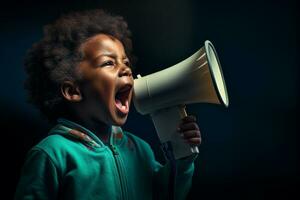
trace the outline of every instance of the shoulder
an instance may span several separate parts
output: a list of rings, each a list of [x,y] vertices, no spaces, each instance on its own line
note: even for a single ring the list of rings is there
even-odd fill
[[[127,140],[131,141],[135,146],[135,147],[141,151],[141,153],[147,154],[151,154],[152,156],[153,152],[151,146],[144,140],[141,138],[127,131],[124,131],[124,133],[127,137]]]
[[[46,153],[50,153],[53,151],[60,151],[65,149],[73,145],[75,141],[71,140],[65,136],[58,134],[54,134],[48,136],[39,142],[34,148],[37,149],[41,149],[45,151]]]
[[[29,154],[31,153],[40,154],[44,154],[57,165],[60,165],[60,163],[64,163],[64,159],[73,152],[75,152],[79,145],[77,141],[71,139],[66,136],[58,134],[54,134],[48,136],[42,140],[30,150]]]
[[[127,131],[124,131],[125,136],[127,136],[127,139],[131,140],[138,145],[145,146],[150,146],[146,141],[139,137]]]

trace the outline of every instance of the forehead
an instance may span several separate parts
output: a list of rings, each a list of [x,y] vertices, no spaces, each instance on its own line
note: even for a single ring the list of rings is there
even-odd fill
[[[101,53],[113,53],[122,56],[126,55],[125,54],[124,48],[122,43],[117,39],[111,36],[104,34],[99,34],[90,38],[82,44],[80,48],[83,52],[84,53],[84,57],[94,57]]]

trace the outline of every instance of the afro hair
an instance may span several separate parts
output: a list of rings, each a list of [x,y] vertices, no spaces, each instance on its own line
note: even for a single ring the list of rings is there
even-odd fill
[[[64,15],[51,24],[45,26],[43,38],[32,46],[29,50],[24,60],[25,70],[28,75],[24,85],[28,93],[28,101],[33,104],[48,118],[50,122],[54,122],[58,117],[66,113],[65,101],[60,92],[60,87],[63,82],[67,80],[72,81],[76,81],[80,80],[80,75],[76,71],[76,67],[82,59],[83,56],[79,49],[80,45],[91,37],[98,34],[107,34],[116,38],[124,45],[125,51],[131,62],[133,62],[131,34],[126,22],[121,16],[115,16],[97,8],[96,10],[91,10],[75,12]]]

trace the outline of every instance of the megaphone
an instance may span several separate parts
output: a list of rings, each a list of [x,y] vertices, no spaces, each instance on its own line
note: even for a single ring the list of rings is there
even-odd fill
[[[192,147],[184,141],[176,131],[177,126],[182,118],[186,116],[185,105],[195,103],[206,103],[219,104],[228,107],[229,101],[226,86],[218,56],[214,47],[210,41],[206,40],[203,47],[190,57],[175,65],[155,73],[142,77],[140,74],[134,81],[134,91],[133,100],[136,110],[143,115],[149,114],[152,119],[160,140],[163,143],[170,142],[172,146],[173,152],[175,159],[186,157],[194,153],[199,153],[198,147]]]

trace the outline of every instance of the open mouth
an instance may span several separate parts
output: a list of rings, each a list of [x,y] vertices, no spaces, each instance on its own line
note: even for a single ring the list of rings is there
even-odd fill
[[[128,114],[129,110],[129,97],[132,87],[133,86],[128,84],[120,88],[117,92],[115,96],[115,104],[117,108],[120,112],[124,114]]]

